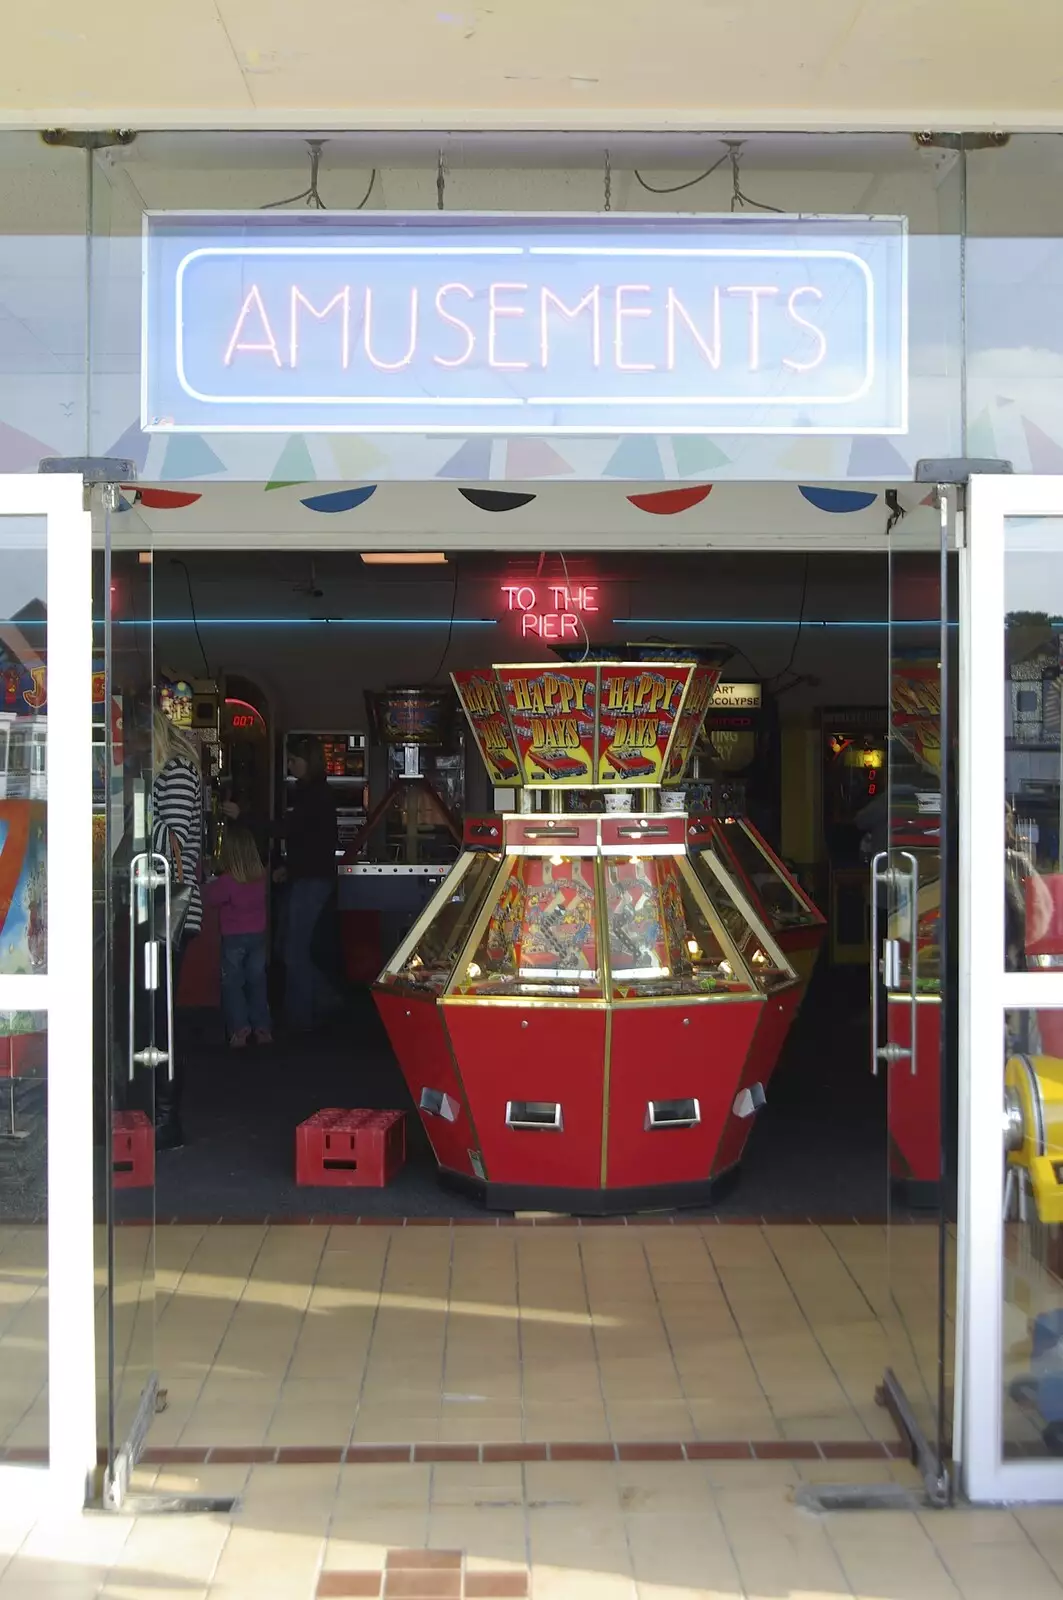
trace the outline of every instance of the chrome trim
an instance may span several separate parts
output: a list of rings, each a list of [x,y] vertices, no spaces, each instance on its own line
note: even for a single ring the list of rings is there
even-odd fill
[[[563,1112],[561,1102],[506,1101],[505,1125],[516,1131],[563,1132]]]
[[[694,1128],[701,1123],[700,1101],[694,1097],[648,1101],[644,1126],[646,1132],[668,1129]]]
[[[766,1104],[766,1095],[763,1085],[757,1082],[740,1090],[736,1096],[732,1108],[733,1115],[740,1119],[746,1119],[752,1116]]]

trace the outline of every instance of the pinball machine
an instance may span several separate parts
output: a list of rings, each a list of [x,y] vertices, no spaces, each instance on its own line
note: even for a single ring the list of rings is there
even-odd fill
[[[629,650],[621,660],[604,653],[564,667],[505,666],[453,675],[458,696],[492,783],[518,789],[522,809],[516,814],[466,819],[465,850],[374,986],[376,1003],[438,1161],[441,1181],[476,1194],[490,1209],[544,1209],[599,1214],[704,1202],[737,1163],[802,991],[797,974],[754,906],[719,859],[695,865],[680,786],[720,669],[712,660],[640,658]],[[572,810],[571,799],[591,791],[597,808]],[[667,785],[676,797],[662,810],[660,790]]]

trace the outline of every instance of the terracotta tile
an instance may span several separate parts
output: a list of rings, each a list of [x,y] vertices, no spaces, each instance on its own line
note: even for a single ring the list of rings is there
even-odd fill
[[[326,1447],[300,1446],[280,1446],[277,1451],[276,1462],[282,1465],[339,1464],[344,1459],[344,1446]]]
[[[388,1573],[414,1571],[460,1572],[462,1561],[462,1551],[453,1551],[407,1548],[409,1549],[393,1549],[388,1552],[386,1565]]]
[[[478,1445],[446,1444],[419,1444],[414,1446],[414,1454],[413,1459],[417,1462],[475,1462],[479,1460],[479,1449]]]
[[[757,1460],[785,1460],[820,1459],[820,1450],[816,1443],[807,1441],[772,1440],[770,1441],[752,1441],[751,1448]]]
[[[549,1445],[549,1459],[557,1462],[570,1461],[614,1461],[616,1457],[615,1446],[611,1444],[577,1443],[558,1443]]]
[[[683,1445],[679,1443],[645,1442],[647,1443],[622,1443],[617,1445],[616,1452],[620,1461],[677,1461],[683,1459]]]
[[[319,1600],[326,1600],[326,1597],[371,1597],[379,1597],[381,1590],[383,1574],[379,1571],[349,1572],[323,1572],[318,1580],[317,1593]]]
[[[164,1446],[146,1449],[140,1459],[144,1465],[170,1465],[205,1464],[209,1453],[207,1448],[180,1446]]]
[[[820,1451],[826,1460],[864,1460],[881,1459],[887,1456],[886,1446],[876,1441],[863,1441],[859,1440],[850,1442],[825,1440],[820,1443]]]
[[[461,1600],[461,1572],[430,1572],[397,1571],[385,1575],[384,1600]]]
[[[693,1461],[718,1460],[749,1460],[752,1456],[752,1445],[745,1441],[695,1441],[686,1443],[684,1447],[687,1459]]]
[[[231,1446],[218,1446],[210,1449],[209,1460],[211,1464],[263,1464],[274,1463],[276,1456],[276,1448],[272,1446],[251,1446],[247,1447]]]
[[[483,1571],[465,1573],[465,1600],[521,1600],[529,1594],[529,1579],[526,1573],[510,1571],[498,1572]]]
[[[482,1459],[484,1463],[543,1461],[547,1460],[548,1448],[545,1443],[530,1444],[484,1444],[482,1451]]]
[[[412,1445],[391,1445],[353,1444],[348,1447],[346,1454],[347,1465],[395,1463],[409,1463],[412,1458]]]

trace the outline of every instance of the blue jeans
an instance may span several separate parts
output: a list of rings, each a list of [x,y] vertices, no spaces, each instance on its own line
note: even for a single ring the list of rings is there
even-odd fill
[[[293,879],[289,888],[283,955],[286,969],[285,986],[285,1011],[287,1024],[296,1031],[308,1030],[323,1022],[342,1006],[342,1000],[333,983],[320,964],[323,936],[331,932],[327,924],[319,925],[335,892],[335,881],[321,879]]]
[[[223,935],[221,939],[221,980],[223,1009],[226,1031],[229,1036],[246,1029],[269,1030],[271,1026],[267,995],[266,972],[266,933]]]

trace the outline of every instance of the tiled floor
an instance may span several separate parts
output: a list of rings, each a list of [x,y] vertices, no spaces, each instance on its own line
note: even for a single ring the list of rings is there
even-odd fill
[[[926,1408],[935,1359],[936,1230],[911,1224],[894,1232],[888,1261],[882,1227],[689,1223],[552,1227],[170,1226],[156,1230],[155,1306],[142,1294],[152,1235],[147,1229],[120,1229],[118,1340],[131,1407],[154,1361],[170,1399],[149,1440],[155,1448],[265,1447],[729,1440],[863,1442],[895,1438],[889,1418],[873,1401],[884,1367],[895,1367],[915,1405]],[[44,1443],[47,1413],[42,1356],[44,1289],[25,1231],[0,1240],[0,1338],[5,1359],[0,1380],[0,1447],[19,1449]]]
[[[531,1600],[1003,1600],[1063,1600],[1063,1524],[1057,1509],[1010,1512],[850,1512],[816,1515],[795,1504],[795,1492],[811,1478],[882,1478],[881,1466],[716,1461],[705,1463],[458,1465],[341,1468],[337,1466],[205,1468],[195,1478],[169,1472],[154,1481],[156,1489],[241,1496],[233,1516],[131,1517],[90,1516],[63,1524],[21,1525],[0,1510],[0,1600],[263,1600],[373,1594],[412,1600],[458,1600],[530,1593]],[[903,1482],[912,1476],[907,1465],[892,1470]]]

